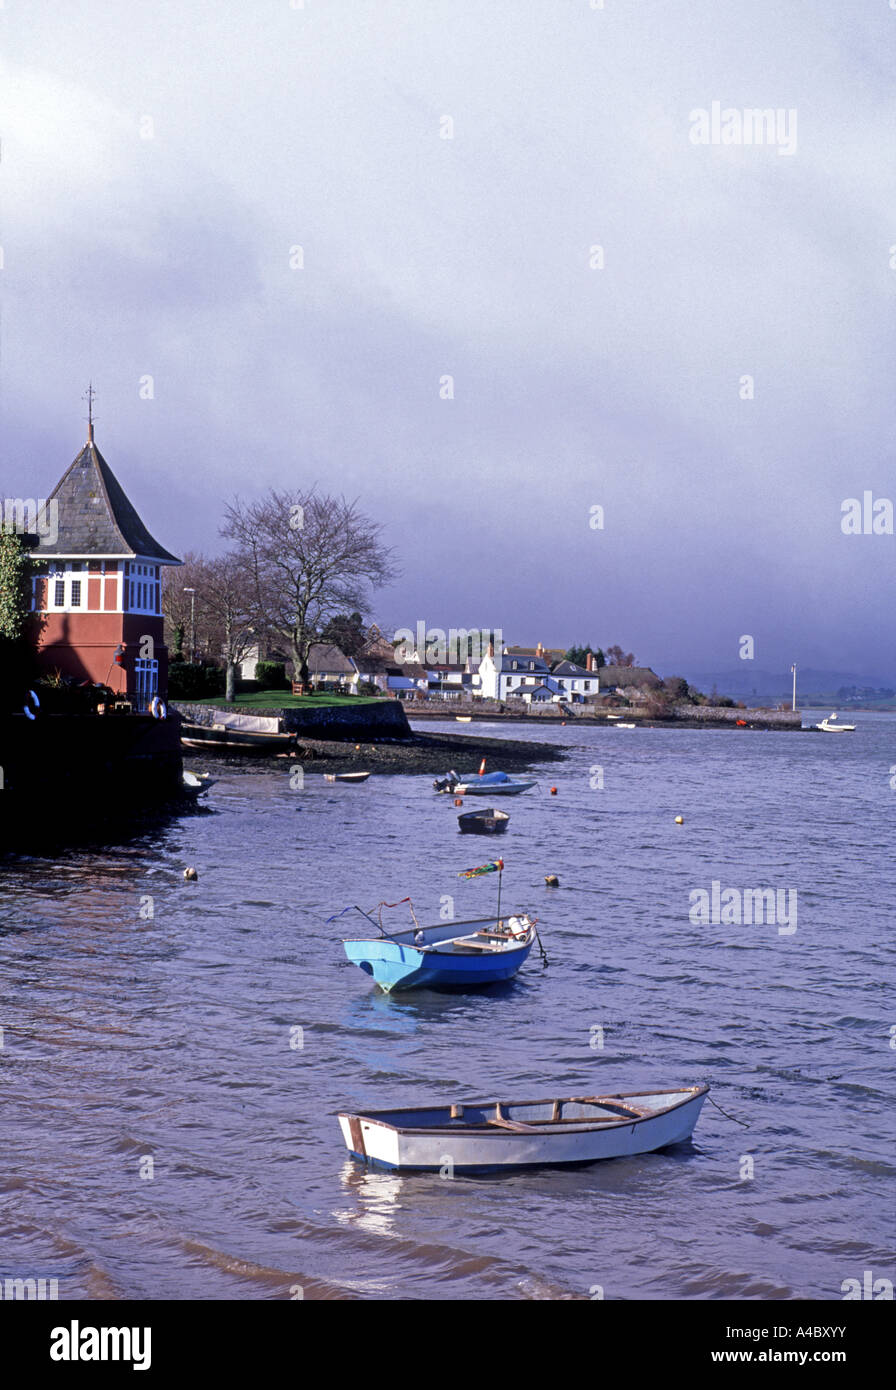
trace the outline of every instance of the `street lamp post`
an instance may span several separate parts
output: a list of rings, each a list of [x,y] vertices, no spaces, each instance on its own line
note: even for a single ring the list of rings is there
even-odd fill
[[[184,587],[183,592],[190,594],[191,600],[191,629],[190,660],[191,664],[195,663],[195,588],[188,587]]]

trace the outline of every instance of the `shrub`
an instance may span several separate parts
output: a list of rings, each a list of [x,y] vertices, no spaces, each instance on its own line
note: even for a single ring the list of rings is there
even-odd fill
[[[273,661],[258,661],[256,665],[255,678],[258,684],[258,688],[264,690],[286,690],[292,688],[286,674],[285,663]]]
[[[190,663],[173,662],[169,665],[168,692],[171,699],[199,699],[223,695],[225,690],[225,672],[218,667],[197,665]]]

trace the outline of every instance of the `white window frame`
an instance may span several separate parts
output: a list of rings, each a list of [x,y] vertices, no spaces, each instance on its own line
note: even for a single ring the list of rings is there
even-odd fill
[[[161,616],[161,592],[160,567],[140,561],[133,561],[127,563],[125,578],[128,587],[124,609],[127,613],[141,613],[153,616]]]

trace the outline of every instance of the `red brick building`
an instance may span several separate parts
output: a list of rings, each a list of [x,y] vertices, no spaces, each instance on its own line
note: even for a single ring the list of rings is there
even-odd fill
[[[47,500],[46,514],[50,531],[30,553],[36,563],[32,604],[34,612],[41,615],[38,642],[39,661],[43,670],[104,684],[134,700],[137,708],[144,709],[155,694],[167,694],[168,655],[164,640],[161,600],[161,566],[183,563],[153,539],[94,442],[92,423],[86,443]]]

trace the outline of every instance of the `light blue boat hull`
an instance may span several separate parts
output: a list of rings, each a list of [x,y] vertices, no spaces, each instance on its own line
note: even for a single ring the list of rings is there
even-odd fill
[[[364,940],[347,940],[343,942],[347,958],[370,976],[386,992],[423,988],[433,989],[475,987],[505,980],[515,975],[527,958],[534,943],[534,938],[518,946],[495,953],[461,954],[418,949],[408,942],[385,938]],[[448,928],[446,936],[454,929]]]

